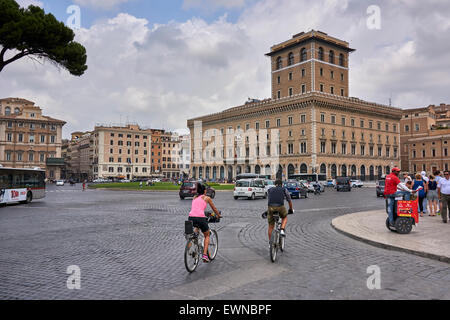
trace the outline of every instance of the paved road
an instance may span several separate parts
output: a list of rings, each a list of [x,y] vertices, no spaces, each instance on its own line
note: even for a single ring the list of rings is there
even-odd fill
[[[195,274],[188,274],[184,268],[183,257],[184,243],[183,228],[192,201],[181,200],[173,192],[124,192],[95,190],[81,191],[79,186],[49,186],[46,199],[29,204],[0,208],[0,299],[128,299],[132,298],[215,299],[435,299],[450,299],[450,265],[440,262],[403,253],[376,248],[349,238],[335,231],[330,224],[333,218],[347,213],[379,209],[383,207],[383,200],[376,198],[374,188],[358,189],[349,193],[338,193],[329,189],[324,194],[294,201],[295,215],[289,216],[287,248],[275,265],[269,262],[266,224],[259,216],[265,208],[266,200],[234,200],[229,192],[218,192],[215,202],[225,217],[219,225],[220,249],[216,261],[209,265],[201,265]],[[67,290],[67,266],[76,265],[81,268],[81,290]],[[367,289],[367,267],[377,265],[381,271],[381,290]]]

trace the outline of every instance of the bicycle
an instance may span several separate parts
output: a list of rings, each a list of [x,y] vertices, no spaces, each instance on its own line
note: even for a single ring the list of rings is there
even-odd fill
[[[285,249],[285,237],[282,237],[280,233],[281,231],[282,219],[281,219],[278,211],[273,211],[273,217],[275,221],[275,225],[271,235],[270,242],[269,240],[270,246],[270,257],[272,262],[275,262],[277,257],[278,251],[279,248],[282,253]],[[265,212],[262,217],[267,219],[267,212]]]
[[[191,273],[195,271],[198,265],[204,250],[204,238],[203,233],[199,231],[199,228],[194,226],[192,221],[185,221],[185,237],[187,242],[185,247],[184,258],[185,266],[188,272]],[[218,250],[218,235],[215,229],[211,228],[211,224],[220,222],[220,218],[216,217],[213,213],[208,211],[204,213],[208,219],[208,224],[210,224],[210,242],[208,248],[208,257],[210,261],[213,261],[216,257]]]

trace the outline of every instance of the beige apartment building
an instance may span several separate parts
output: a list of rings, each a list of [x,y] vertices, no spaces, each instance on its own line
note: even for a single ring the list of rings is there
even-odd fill
[[[347,42],[329,36],[322,32],[314,31],[301,33],[289,40],[274,46],[267,55],[271,58],[272,72],[272,98],[260,101],[252,100],[243,105],[217,113],[188,120],[193,150],[191,156],[191,175],[196,178],[233,180],[238,173],[254,173],[286,178],[299,173],[321,173],[330,178],[341,176],[359,177],[364,180],[373,180],[389,172],[393,166],[400,166],[400,137],[399,122],[402,116],[402,109],[364,101],[357,98],[349,97],[349,54],[355,50],[350,48]]]
[[[71,179],[75,181],[81,182],[86,180],[91,182],[93,179],[93,163],[94,153],[93,144],[94,138],[92,132],[74,132],[70,141],[63,145],[63,153],[66,165],[64,177],[67,179]]]
[[[165,132],[161,135],[162,149],[162,174],[164,178],[171,178],[178,179],[180,176],[180,138],[178,134],[170,132]]]
[[[448,125],[450,122],[450,105],[441,104],[440,106],[431,105],[425,108],[419,108],[404,110],[402,118],[400,122],[401,136],[401,156],[402,170],[406,172],[413,173],[424,171],[430,174],[437,170],[448,170],[450,165],[450,158],[449,154],[450,144],[450,128]]]
[[[60,179],[61,171],[64,166],[64,160],[61,155],[62,137],[62,128],[66,122],[43,115],[41,107],[35,106],[34,102],[19,98],[8,98],[4,99],[0,99],[0,164],[6,167],[21,168],[33,168],[38,167],[46,170],[46,175],[47,179],[52,180]]]
[[[133,179],[137,178],[141,179],[150,178],[152,175],[152,150],[152,129],[141,129],[137,124],[129,124],[125,126],[117,125],[97,125],[91,135],[92,139],[93,158],[92,165],[93,171],[92,175],[94,179],[99,178]]]

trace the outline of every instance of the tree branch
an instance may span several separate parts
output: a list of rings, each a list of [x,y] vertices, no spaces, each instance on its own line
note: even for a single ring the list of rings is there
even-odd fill
[[[0,62],[3,62],[4,56],[6,52],[8,49],[5,47],[3,47],[0,53]]]

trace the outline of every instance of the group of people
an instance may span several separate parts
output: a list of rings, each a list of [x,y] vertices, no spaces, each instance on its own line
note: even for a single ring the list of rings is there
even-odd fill
[[[403,182],[399,177],[401,170],[395,166],[390,174],[386,177],[384,194],[388,200],[388,210],[389,220],[392,225],[394,224],[394,217],[393,217],[395,198],[401,196],[406,200],[410,200],[412,195],[417,197],[419,206],[419,213],[422,218],[428,212],[430,216],[435,216],[440,213],[444,223],[448,222],[450,206],[450,173],[447,169],[443,174],[438,170],[429,175],[424,171],[415,175],[414,179],[407,173],[403,173]]]
[[[269,227],[268,228],[268,238],[270,239],[275,225],[274,212],[279,212],[280,216],[282,220],[280,233],[282,237],[286,237],[285,230],[287,223],[287,216],[294,213],[292,201],[289,193],[285,187],[284,189],[282,180],[275,181],[275,187],[268,190],[268,210],[264,218],[267,218]],[[205,210],[209,203],[209,205],[219,219],[221,216],[220,211],[215,206],[211,198],[206,195],[207,190],[200,182],[197,186],[197,193],[192,202],[191,210],[188,219],[193,222],[193,226],[201,230],[205,238],[204,243],[204,251],[202,255],[202,260],[209,263],[208,250],[210,239],[210,230],[208,224],[208,217],[205,216]],[[289,205],[289,211],[284,206],[285,199]]]

